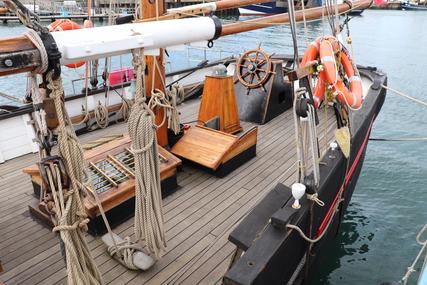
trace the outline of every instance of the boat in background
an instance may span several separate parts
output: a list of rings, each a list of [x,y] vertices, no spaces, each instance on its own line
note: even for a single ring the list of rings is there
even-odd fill
[[[279,2],[267,2],[269,3],[257,4],[256,4],[244,6],[238,9],[241,16],[247,16],[266,15],[277,14],[282,13],[286,13],[287,11],[287,7],[279,6],[276,4]]]
[[[402,2],[401,5],[402,10],[406,10],[423,11],[427,11],[427,4],[425,1],[423,4],[419,3],[413,3],[408,1],[406,2]]]
[[[287,1],[274,1],[270,2],[243,6],[238,9],[241,16],[249,16],[266,15],[270,15],[284,13],[288,11]],[[306,8],[318,7],[322,5],[322,0],[304,0],[305,9]],[[294,1],[296,9],[301,9],[301,1]],[[342,3],[342,0],[337,2]]]

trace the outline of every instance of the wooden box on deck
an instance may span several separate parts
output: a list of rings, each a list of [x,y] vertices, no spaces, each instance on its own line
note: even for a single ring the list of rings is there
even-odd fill
[[[228,133],[235,133],[241,131],[242,129],[240,125],[239,113],[234,89],[233,76],[206,76],[204,87],[199,110],[198,125],[202,125],[202,122],[207,122],[215,117],[219,117],[219,130]]]
[[[133,206],[135,187],[135,180],[133,175],[129,174],[127,180],[108,190],[98,194],[102,205],[108,216],[110,210],[115,210],[116,214],[111,219],[117,218],[117,212],[121,212],[122,217],[117,220],[122,220],[127,218],[133,214]],[[160,164],[160,176],[162,184],[162,195],[165,196],[169,194],[177,188],[177,167],[181,165],[181,160],[170,153],[159,145],[159,153],[164,159]],[[131,140],[128,135],[120,139],[115,140],[85,152],[84,156],[87,161],[94,163],[107,158],[107,156],[113,156],[126,150],[130,145]],[[92,195],[87,195],[84,199],[84,205],[87,213],[90,219],[99,221],[94,221],[89,224],[89,229],[91,233],[98,234],[103,232],[103,225],[100,221],[100,214],[98,207]],[[40,186],[42,182],[40,175],[39,169],[37,165],[33,165],[23,169],[23,172],[29,174],[33,183],[35,195],[40,196]],[[38,203],[35,205],[30,205],[30,212],[39,218],[46,219],[38,207]],[[118,211],[114,209],[120,207],[124,208]],[[118,224],[119,222],[112,221],[112,224]],[[48,224],[50,221],[43,221]]]
[[[251,158],[255,156],[256,152],[257,134],[257,127],[251,128],[240,136],[233,135],[201,126],[194,126],[185,132],[184,136],[175,144],[171,150],[172,153],[202,166],[212,171],[219,176],[224,176]]]

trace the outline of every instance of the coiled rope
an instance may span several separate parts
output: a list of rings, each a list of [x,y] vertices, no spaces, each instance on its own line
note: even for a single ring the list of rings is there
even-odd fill
[[[95,120],[97,125],[102,129],[106,128],[109,124],[109,115],[108,108],[103,104],[99,101],[98,100],[98,105],[96,106],[94,110],[94,114]]]
[[[145,68],[143,50],[132,50],[134,68],[136,75],[135,101],[130,114],[128,122],[128,128],[130,137],[132,141],[131,148],[134,155],[135,163],[135,215],[134,228],[136,239],[144,241],[150,253],[158,258],[166,246],[166,242],[164,228],[164,221],[162,209],[162,203],[160,183],[160,174],[155,119],[155,115],[145,102],[146,100],[143,90],[143,71]],[[158,104],[159,98],[155,96],[162,95],[152,91],[152,97],[150,101],[155,100],[153,104]]]
[[[163,119],[161,123],[158,127],[161,127],[165,122],[167,117],[168,121],[168,128],[172,130],[176,134],[178,134],[180,130],[180,126],[179,113],[177,109],[177,99],[178,93],[172,92],[167,92],[167,95],[162,91],[158,89],[153,89],[151,92],[151,97],[148,105],[151,110],[155,110],[155,108],[159,107],[163,107],[165,111]],[[154,68],[159,72],[157,73],[162,74],[156,60],[154,60]],[[156,72],[153,72],[152,81],[152,86],[154,86]],[[166,88],[165,83],[163,77],[160,77],[163,88]]]
[[[169,92],[174,93],[176,97],[176,102],[177,104],[181,104],[185,99],[185,90],[183,85],[179,83],[176,83],[171,86],[171,90],[167,92]],[[199,84],[195,86],[196,88],[200,85]],[[194,87],[191,89],[195,89]]]
[[[122,104],[118,112],[119,116],[116,117],[119,118],[121,117],[123,120],[123,121],[127,122],[130,114],[130,109],[131,109],[133,104],[132,100],[127,99],[123,97],[122,98]]]
[[[33,43],[40,53],[41,64],[37,66],[35,70],[34,69],[34,73],[38,74],[42,74],[45,73],[48,67],[48,55],[43,43],[39,35],[35,30],[29,29],[23,35],[26,37]]]

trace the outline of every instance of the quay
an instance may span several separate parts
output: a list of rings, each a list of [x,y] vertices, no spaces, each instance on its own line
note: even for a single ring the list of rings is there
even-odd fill
[[[87,14],[83,14],[79,15],[47,15],[39,16],[40,20],[43,21],[49,21],[53,22],[58,19],[82,20],[84,20],[88,18]],[[0,16],[0,21],[1,21],[5,24],[10,21],[19,21],[18,17],[16,16]],[[96,15],[91,15],[91,18],[102,22],[103,20],[108,18],[108,14],[94,14]]]
[[[81,14],[72,14],[66,15],[56,14],[52,13],[51,15],[39,15],[40,20],[45,22],[48,21],[53,22],[58,19],[82,20],[81,21],[88,19],[87,13]],[[213,0],[209,0],[205,1],[201,0],[165,0],[166,9],[176,8],[185,6],[209,2],[214,2]],[[108,7],[107,1],[100,0],[97,10],[98,10],[98,13],[92,14],[91,17],[93,20],[97,20],[101,22],[108,18],[108,13],[104,12]],[[229,10],[216,11],[214,15],[221,16],[232,16],[239,15],[238,9],[227,9]],[[19,20],[17,16],[9,14],[4,15],[0,15],[0,21],[5,24],[9,22],[18,22]],[[132,14],[134,10],[132,7],[131,2],[126,0],[121,3],[122,5],[121,9],[125,9],[127,14]]]

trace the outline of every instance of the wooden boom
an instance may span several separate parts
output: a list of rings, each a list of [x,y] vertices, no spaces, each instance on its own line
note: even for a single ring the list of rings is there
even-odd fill
[[[139,23],[65,31],[51,33],[62,55],[61,64],[66,64],[86,60],[92,60],[104,57],[128,53],[131,49],[140,48],[150,50],[193,42],[215,39],[220,36],[225,36],[263,28],[275,25],[289,23],[289,13],[275,15],[224,25],[215,17],[204,17]],[[0,38],[0,76],[31,71],[41,64],[39,52],[27,37],[21,36]],[[306,20],[314,20],[320,18],[328,13],[325,7],[318,7],[295,12],[296,21],[302,21],[304,12]],[[352,2],[347,2],[338,5],[338,13],[345,13],[354,9],[366,9],[372,4],[372,0],[359,0]],[[223,0],[219,7],[230,7],[232,2]],[[236,0],[242,5],[252,0]]]
[[[278,15],[269,16],[223,25],[222,29],[221,36],[225,36],[249,31],[259,29],[276,25],[289,23],[290,19],[288,13],[276,14]],[[328,15],[328,11],[326,7],[317,7],[303,10],[299,10],[295,12],[295,17],[297,22],[303,21],[305,13],[305,17],[306,21],[318,19],[322,17],[322,15]],[[338,12],[341,14],[346,13],[354,9],[365,9],[370,7],[372,3],[372,0],[357,0],[359,1],[348,2],[348,1],[338,5]]]

